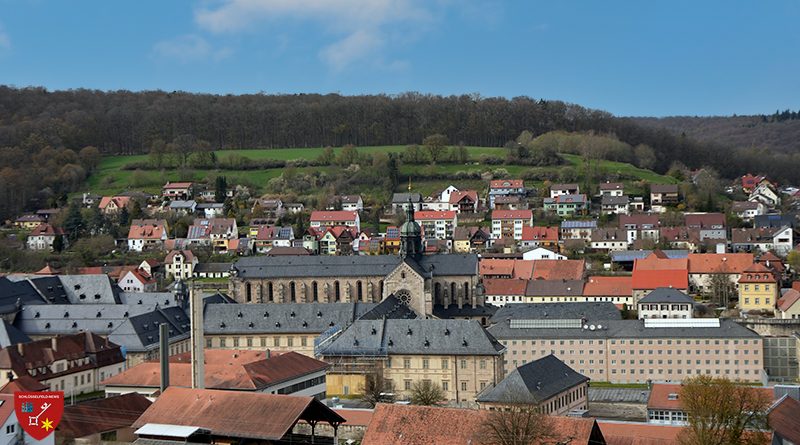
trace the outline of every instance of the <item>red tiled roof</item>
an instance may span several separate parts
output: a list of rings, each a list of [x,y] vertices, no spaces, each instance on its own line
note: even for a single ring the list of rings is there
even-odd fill
[[[478,202],[478,196],[477,191],[471,190],[465,190],[463,191],[457,191],[450,194],[449,203],[452,204],[458,204],[463,198],[467,197],[473,202]]]
[[[543,259],[543,260],[533,260],[533,269],[531,279],[560,280],[582,280],[585,269],[585,259],[575,260],[555,260]]]
[[[26,374],[24,374],[7,383],[0,389],[0,393],[5,394],[12,394],[17,391],[28,392],[45,391],[49,389],[49,385],[44,384]]]
[[[682,384],[653,383],[647,405],[647,409],[682,410],[681,396]],[[772,388],[762,387],[748,387],[753,391],[759,392],[770,400],[774,400],[774,394]],[[676,394],[679,396],[674,400],[670,400],[669,394]]]
[[[617,183],[607,182],[605,183],[601,183],[599,187],[600,190],[620,190],[624,188],[624,184],[622,183]]]
[[[532,217],[532,210],[493,210],[491,215],[491,219],[495,220],[500,219],[523,219],[530,220]]]
[[[633,271],[642,270],[650,270],[654,271],[661,270],[688,270],[688,258],[678,258],[672,259],[660,257],[657,252],[653,252],[645,258],[641,259],[635,259]]]
[[[129,230],[128,239],[161,239],[166,236],[166,225],[164,220],[134,220]]]
[[[358,215],[358,211],[313,211],[310,217],[310,221],[355,221]]]
[[[555,227],[536,226],[532,227],[527,226],[523,226],[522,231],[522,241],[548,241],[557,242],[559,235],[559,229]]]
[[[419,221],[424,220],[453,220],[456,215],[456,211],[415,211],[414,215],[414,219]]]
[[[674,445],[678,443],[678,436],[684,428],[681,426],[652,424],[646,423],[620,422],[599,421],[598,425],[603,434],[607,445]]]
[[[64,235],[65,233],[63,229],[55,227],[48,223],[41,223],[31,232],[31,236],[55,236]]]
[[[632,276],[594,276],[588,278],[583,290],[584,296],[632,296]]]
[[[656,228],[659,226],[659,220],[657,215],[643,214],[634,214],[630,215],[619,215],[619,227],[623,228],[627,225],[635,225],[638,227],[644,225],[650,225]]]
[[[334,412],[346,419],[345,423],[349,426],[367,426],[373,417],[373,409],[368,409],[343,408],[341,409],[334,409]]]
[[[484,424],[491,419],[492,411],[467,409],[410,405],[378,404],[362,441],[363,445],[463,445],[484,443],[482,439]],[[585,418],[551,417],[555,440],[567,441],[572,445],[589,444],[594,432],[602,437],[594,419]],[[545,443],[555,443],[548,440],[547,442],[538,442],[531,445],[541,445]]]
[[[768,424],[777,436],[778,435],[785,440],[796,444],[800,442],[800,402],[788,396],[784,396],[779,403],[772,407],[768,415]]]
[[[632,288],[635,290],[649,290],[661,287],[666,287],[681,290],[688,289],[688,272],[686,269],[678,270],[669,270],[660,269],[656,270],[634,270],[632,276]]]
[[[261,353],[261,359],[252,359],[253,354],[238,350],[239,357],[234,357],[232,351],[220,351],[221,354],[206,350],[205,388],[254,391],[291,379],[326,369],[329,364],[294,352],[289,352],[267,358]],[[159,362],[146,362],[135,366],[102,382],[105,386],[159,387],[160,383]],[[183,387],[191,387],[191,363],[170,357],[170,384]]]
[[[783,311],[788,311],[800,298],[800,292],[795,289],[788,289],[783,295],[777,302],[778,308]]]
[[[194,184],[191,182],[167,182],[163,187],[163,189],[180,189],[189,188]]]
[[[743,271],[738,281],[740,283],[773,283],[777,281],[772,270],[771,270],[761,263],[755,263]]]
[[[515,278],[497,278],[491,279],[484,279],[483,283],[485,291],[485,295],[517,295],[521,296],[525,295],[528,280]]]
[[[709,228],[712,226],[719,225],[725,228],[725,215],[721,213],[702,213],[700,214],[689,214],[685,215],[685,223],[687,227]]]
[[[737,273],[741,273],[753,264],[754,260],[753,254],[747,253],[735,253],[717,254],[708,253],[704,254],[688,254],[688,268],[690,274],[703,274],[722,273],[726,274]]]
[[[135,392],[113,397],[103,398],[65,407],[61,421],[57,428],[58,432],[66,438],[73,439],[101,433],[109,432],[129,427],[153,404],[144,396]]]
[[[195,426],[209,430],[212,435],[239,438],[247,438],[276,441],[284,437],[299,419],[313,418],[319,420],[325,419],[342,422],[346,420],[312,397],[305,397],[246,392],[182,388],[171,386],[136,420],[132,427],[139,428],[148,423],[154,423],[185,426]]]
[[[524,186],[524,180],[510,180],[502,179],[500,180],[494,180],[490,181],[489,189],[496,188],[520,188]]]
[[[98,207],[101,209],[105,209],[113,201],[117,208],[121,208],[126,207],[129,203],[131,198],[127,196],[103,196],[100,201]]]
[[[513,276],[514,272],[515,260],[507,259],[482,259],[479,263],[479,272],[481,276],[505,275]]]
[[[56,275],[60,273],[59,269],[54,268],[49,264],[47,264],[47,265],[38,271],[33,274],[36,275]]]
[[[5,424],[9,417],[15,412],[14,403],[14,394],[0,394],[0,423]]]
[[[194,258],[194,253],[190,250],[171,250],[165,258],[165,263],[171,263],[176,255],[180,252],[184,257],[184,262],[191,262]]]

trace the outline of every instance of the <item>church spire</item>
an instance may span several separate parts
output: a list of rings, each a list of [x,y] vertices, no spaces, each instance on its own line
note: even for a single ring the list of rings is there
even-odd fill
[[[405,210],[406,216],[406,220],[402,225],[400,231],[401,244],[400,247],[400,254],[402,258],[411,257],[416,257],[422,253],[422,239],[421,228],[414,218],[414,213],[415,209],[412,200],[410,178],[409,181],[409,191]]]

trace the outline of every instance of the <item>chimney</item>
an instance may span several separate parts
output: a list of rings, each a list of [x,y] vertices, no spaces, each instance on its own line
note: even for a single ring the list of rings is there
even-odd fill
[[[160,365],[160,392],[163,393],[169,385],[169,342],[168,327],[167,323],[161,323],[159,327],[159,343]]]
[[[53,351],[57,351],[57,337],[52,337],[51,340],[51,348]]]
[[[193,282],[191,282],[189,290],[190,306],[190,323],[191,341],[192,389],[204,389],[204,341],[203,334],[204,330],[203,323],[203,299],[201,293],[195,291]]]

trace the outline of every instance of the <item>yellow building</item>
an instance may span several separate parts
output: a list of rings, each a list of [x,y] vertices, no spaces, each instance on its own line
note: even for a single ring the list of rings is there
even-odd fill
[[[760,263],[756,263],[743,271],[739,279],[739,309],[746,311],[754,310],[759,311],[774,311],[778,297],[779,287],[777,279],[772,271]]]
[[[331,337],[318,350],[322,359],[332,365],[328,372],[327,385],[329,394],[348,395],[358,394],[367,376],[373,373],[380,373],[391,383],[398,398],[409,398],[413,387],[416,382],[428,381],[442,388],[448,401],[473,402],[480,391],[498,384],[504,376],[504,347],[475,320],[408,319],[371,320],[359,320],[339,334]]]

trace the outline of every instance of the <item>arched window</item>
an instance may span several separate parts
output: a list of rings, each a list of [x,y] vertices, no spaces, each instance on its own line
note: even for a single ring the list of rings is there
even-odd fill
[[[440,302],[441,300],[441,285],[440,283],[436,283],[434,287],[434,302]]]
[[[335,302],[339,302],[340,300],[340,284],[338,280],[334,282],[334,300]]]
[[[274,301],[273,290],[273,283],[269,281],[267,286],[268,288],[268,300],[269,302],[273,302]]]
[[[357,300],[358,301],[360,302],[363,301],[362,283],[359,279],[356,284]]]
[[[296,302],[296,286],[294,281],[293,281],[291,282],[290,283],[290,301],[292,302]]]
[[[384,286],[384,282],[385,281],[381,280],[379,282],[379,290],[380,296],[379,294],[379,299],[381,299],[383,298]]]
[[[312,284],[312,300],[313,302],[317,302],[318,300],[318,285],[316,281],[315,280]]]
[[[455,282],[451,282],[450,287],[450,292],[449,301],[455,301],[457,297],[457,286]]]
[[[245,298],[246,302],[251,302],[252,300],[252,286],[249,282],[245,284]]]
[[[470,290],[469,284],[468,282],[464,282],[463,287],[463,296],[465,301],[468,301],[469,299],[469,288]]]

